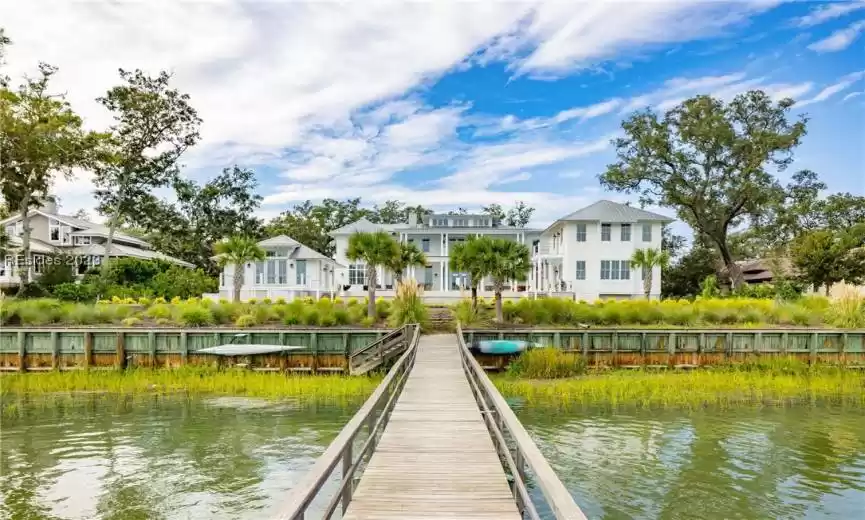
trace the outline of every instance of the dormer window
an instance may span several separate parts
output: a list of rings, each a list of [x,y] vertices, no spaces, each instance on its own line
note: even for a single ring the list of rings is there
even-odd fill
[[[49,221],[49,240],[53,242],[60,242],[60,223],[55,219],[51,218]]]

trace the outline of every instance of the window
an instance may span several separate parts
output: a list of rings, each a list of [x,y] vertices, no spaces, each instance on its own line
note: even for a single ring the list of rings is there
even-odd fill
[[[607,223],[603,223],[602,225],[601,223],[601,240],[604,241],[611,241],[611,224]]]
[[[447,227],[448,223],[447,219],[445,218],[437,218],[433,219],[433,226],[438,227]]]
[[[422,240],[422,251],[426,253],[430,252],[430,240],[429,238],[425,238],[423,239]]]
[[[601,280],[608,280],[612,279],[611,276],[611,261],[607,260],[601,260]]]
[[[305,285],[307,282],[307,264],[306,260],[296,260],[296,283],[299,285]]]
[[[265,256],[269,258],[275,257],[277,256],[277,252],[273,250],[266,250],[266,254]]]
[[[264,283],[265,275],[265,262],[256,262],[256,274],[255,283],[260,284]]]
[[[277,284],[287,284],[287,260],[282,259],[277,261]]]
[[[652,229],[651,224],[643,224],[642,227],[642,241],[645,242],[651,242],[652,240]]]
[[[366,283],[365,274],[365,264],[349,264],[349,285],[363,285]]]
[[[601,280],[630,280],[630,260],[601,260]]]
[[[582,223],[583,224],[577,224],[576,233],[576,242],[586,242],[587,238],[587,228],[586,224]]]
[[[630,280],[630,260],[621,260],[620,263],[620,280]]]
[[[631,239],[631,224],[627,223],[623,223],[621,226],[621,242],[629,242]]]
[[[91,237],[89,236],[74,236],[73,239],[73,244],[76,245],[90,245],[91,243]]]
[[[266,260],[266,284],[276,284],[276,260]]]
[[[15,224],[8,224],[6,227],[6,235],[10,237],[15,236],[16,226]]]
[[[54,242],[60,241],[60,226],[59,222],[55,219],[51,218],[49,221],[49,233],[50,241],[56,241]]]
[[[586,280],[586,265],[585,261],[576,261],[576,280]]]

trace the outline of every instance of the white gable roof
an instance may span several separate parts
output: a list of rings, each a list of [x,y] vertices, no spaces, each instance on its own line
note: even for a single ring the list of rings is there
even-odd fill
[[[627,205],[606,200],[601,200],[559,219],[559,221],[583,221],[622,222],[653,221],[667,223],[673,222],[673,219],[663,215],[632,207]]]

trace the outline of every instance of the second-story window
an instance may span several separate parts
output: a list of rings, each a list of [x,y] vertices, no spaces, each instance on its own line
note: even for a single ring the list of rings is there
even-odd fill
[[[631,240],[631,224],[627,223],[623,223],[621,226],[621,242],[627,242]]]
[[[60,241],[60,225],[57,220],[52,218],[53,219],[49,219],[49,240],[55,242]]]
[[[422,251],[426,253],[430,252],[430,240],[429,238],[425,238],[421,240]]]
[[[607,223],[601,223],[601,241],[611,241],[611,224]]]
[[[581,224],[577,224],[576,233],[576,242],[586,242],[587,238],[587,227],[585,223]]]
[[[642,241],[645,242],[651,242],[652,240],[652,228],[651,224],[643,224],[642,227]]]

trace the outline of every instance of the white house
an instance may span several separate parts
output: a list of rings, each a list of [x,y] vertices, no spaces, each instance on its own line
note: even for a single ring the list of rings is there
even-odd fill
[[[636,249],[661,248],[663,226],[673,221],[666,216],[606,200],[602,200],[557,220],[542,232],[540,242],[533,247],[532,291],[548,292],[558,290],[570,293],[577,299],[590,300],[612,298],[630,298],[643,296],[643,271],[631,269],[629,260]],[[661,276],[660,268],[653,269],[651,294],[653,298],[660,298]]]
[[[20,282],[19,269],[29,268],[29,280],[37,280],[45,268],[46,263],[54,261],[59,254],[64,257],[63,261],[72,261],[78,274],[83,274],[89,267],[100,264],[105,252],[108,230],[106,226],[58,213],[54,203],[47,202],[38,208],[31,209],[29,213],[31,234],[30,239],[31,258],[25,260],[20,252],[22,245],[23,224],[21,215],[17,214],[0,221],[0,225],[9,238],[9,252],[0,261],[0,286],[17,286]],[[115,231],[109,257],[113,258],[126,257],[163,260],[187,267],[194,267],[190,263],[169,256],[154,250],[149,243],[136,237]]]
[[[386,231],[399,241],[415,243],[427,255],[427,266],[410,269],[405,275],[423,285],[425,300],[433,302],[453,302],[467,295],[469,284],[468,274],[451,271],[448,264],[451,247],[471,235],[495,236],[527,245],[532,253],[532,268],[525,281],[506,284],[504,298],[511,299],[529,296],[549,295],[588,300],[603,298],[630,298],[643,296],[642,273],[631,269],[629,260],[636,249],[661,248],[662,226],[673,221],[668,217],[610,201],[602,200],[557,220],[544,230],[503,226],[486,214],[410,216],[407,224],[378,224],[362,219],[331,232],[337,249],[333,260],[285,236],[271,238],[260,243],[268,253],[266,262],[245,265],[242,298],[272,298],[333,293],[343,296],[366,297],[366,269],[364,264],[349,261],[345,256],[350,236],[358,232]],[[394,275],[379,266],[379,287],[376,295],[393,297]],[[227,266],[220,279],[220,297],[231,298],[233,267]],[[657,298],[660,294],[660,269],[655,269],[651,295]],[[486,279],[480,283],[480,295],[492,297],[492,284]],[[298,260],[303,260],[303,267],[298,266]]]
[[[257,244],[265,250],[266,260],[259,262],[249,262],[242,267],[243,283],[241,287],[241,300],[253,298],[261,299],[269,298],[274,300],[280,298],[290,300],[296,297],[310,296],[318,297],[324,294],[335,294],[338,290],[335,278],[335,272],[338,265],[334,260],[284,235],[280,235],[262,241]],[[233,296],[236,265],[230,264],[225,266],[219,280],[219,293],[215,295],[205,295],[206,297],[231,299]]]

